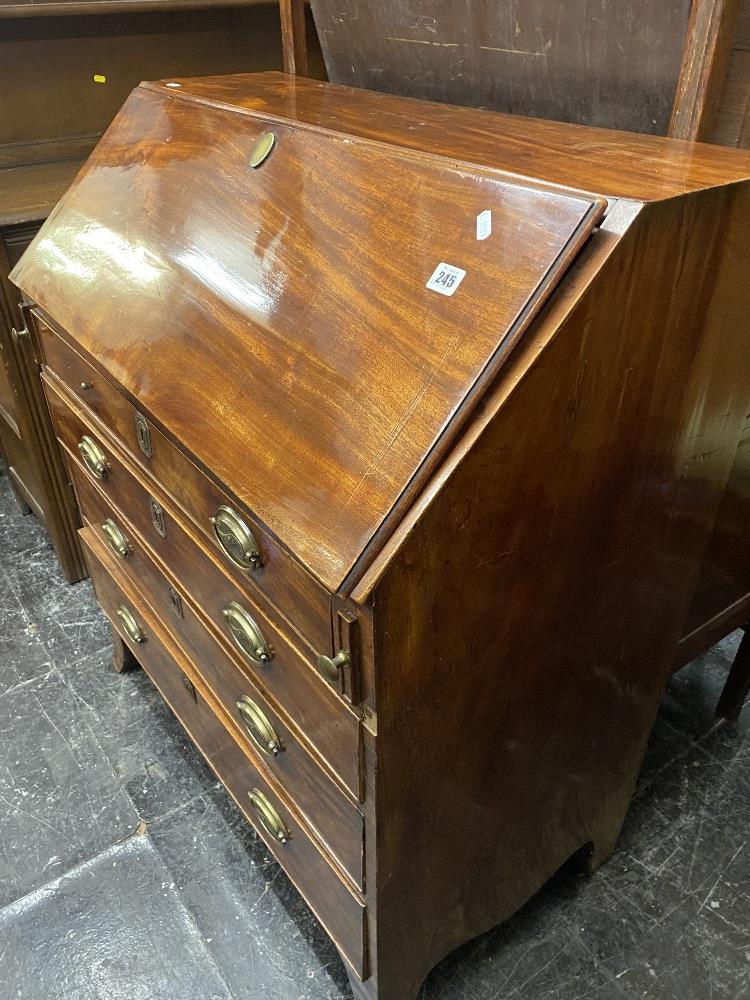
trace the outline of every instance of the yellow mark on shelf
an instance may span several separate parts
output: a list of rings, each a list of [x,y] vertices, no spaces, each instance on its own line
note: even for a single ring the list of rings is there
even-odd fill
[[[93,81],[96,83],[102,84],[106,83],[106,76],[102,74],[93,74]]]

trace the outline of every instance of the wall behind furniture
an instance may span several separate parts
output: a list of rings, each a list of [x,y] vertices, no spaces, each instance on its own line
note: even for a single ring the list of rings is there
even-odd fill
[[[133,87],[145,79],[279,69],[283,66],[278,4],[260,4],[241,7],[49,17],[4,18],[0,20],[0,167],[88,154]]]
[[[740,9],[731,58],[717,122],[713,133],[712,141],[726,145],[750,148],[750,0],[741,0]]]

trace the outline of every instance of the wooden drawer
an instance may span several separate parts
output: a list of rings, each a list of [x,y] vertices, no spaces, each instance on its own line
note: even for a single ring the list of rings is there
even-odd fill
[[[202,621],[187,594],[171,584],[157,565],[131,524],[106,504],[105,498],[80,474],[75,482],[83,514],[102,543],[106,537],[100,526],[108,519],[114,521],[127,538],[130,550],[126,557],[116,557],[119,574],[125,574],[159,617],[162,624],[183,650],[229,716],[236,720],[240,734],[271,776],[281,782],[297,806],[317,832],[323,842],[358,886],[362,887],[363,818],[356,806],[313,758],[305,745],[308,726],[317,736],[322,723],[325,728],[321,742],[335,737],[343,728],[333,716],[323,716],[314,709],[297,721],[300,731],[248,672],[237,667]],[[248,696],[266,717],[282,748],[275,754],[260,754],[238,711],[238,701]]]
[[[161,629],[153,612],[129,583],[116,581],[112,574],[116,569],[111,557],[97,542],[90,528],[84,528],[80,534],[98,600],[117,630],[154,682],[193,740],[313,910],[344,956],[361,978],[365,975],[365,951],[364,946],[365,908],[361,899],[337,874],[312,838],[284,795],[246,754],[235,731],[223,725],[216,713],[221,711],[187,660]],[[282,818],[289,834],[288,840],[282,844],[263,827],[249,800],[249,793],[257,789],[264,795]],[[116,613],[122,605],[130,610],[142,631],[144,640],[136,644],[130,639]]]
[[[85,483],[104,493],[112,506],[150,545],[174,579],[182,593],[189,594],[222,637],[223,647],[202,630],[190,639],[202,647],[206,660],[210,658],[204,647],[211,640],[211,655],[228,660],[256,679],[282,707],[352,794],[359,797],[359,751],[360,729],[359,718],[322,678],[284,634],[245,593],[238,591],[231,577],[226,576],[164,505],[162,509],[165,531],[163,535],[153,527],[149,494],[127,467],[123,458],[99,435],[110,465],[106,480],[95,483],[81,460],[77,445],[84,433],[92,436],[96,433],[54,388],[48,384],[47,395],[59,438],[67,454],[82,509],[86,513]],[[233,645],[222,610],[234,600],[243,605],[257,622],[274,655],[268,664],[256,667]]]
[[[300,564],[295,561],[257,521],[248,510],[222,492],[177,446],[141,415],[130,401],[35,313],[40,344],[45,366],[73,395],[78,403],[95,415],[135,462],[153,476],[177,507],[183,511],[208,541],[241,587],[249,592],[262,592],[316,652],[330,652],[332,644],[330,595]],[[262,561],[260,568],[246,573],[234,565],[217,542],[211,519],[224,504],[239,511],[251,529],[259,545]],[[148,433],[150,455],[146,455],[139,444],[139,433],[136,420]]]

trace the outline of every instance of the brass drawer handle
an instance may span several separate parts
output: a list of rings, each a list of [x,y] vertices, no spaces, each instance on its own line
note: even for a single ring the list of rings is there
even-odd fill
[[[249,794],[250,801],[262,825],[272,838],[283,844],[287,843],[291,835],[277,811],[262,792],[255,787]]]
[[[126,558],[132,550],[127,537],[113,520],[108,518],[102,523],[102,530],[110,548],[118,558]]]
[[[262,564],[261,556],[258,544],[250,528],[236,511],[227,506],[220,506],[214,516],[210,518],[217,541],[231,562],[246,572],[258,569]]]
[[[245,695],[236,704],[245,729],[253,742],[264,755],[273,756],[278,754],[282,748],[280,741],[271,723],[261,709],[249,696]]]
[[[145,637],[132,612],[122,604],[117,610],[117,615],[121,620],[126,631],[130,639],[134,642],[139,644],[145,642]]]
[[[106,480],[110,467],[106,455],[97,442],[87,435],[83,435],[78,445],[78,450],[85,465],[94,477],[99,480]]]
[[[351,662],[349,653],[345,650],[341,650],[332,658],[326,655],[320,655],[317,659],[317,664],[318,670],[325,679],[330,683],[338,683],[340,675],[340,670]]]
[[[247,611],[238,602],[232,602],[223,609],[223,613],[233,640],[240,650],[255,664],[261,664],[269,661],[271,657],[269,649],[258,626]]]

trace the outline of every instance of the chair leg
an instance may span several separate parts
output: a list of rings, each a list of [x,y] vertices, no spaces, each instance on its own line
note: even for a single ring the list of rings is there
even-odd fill
[[[750,626],[746,626],[742,640],[736,655],[717,707],[717,715],[731,721],[736,720],[740,713],[746,698],[750,692]]]

